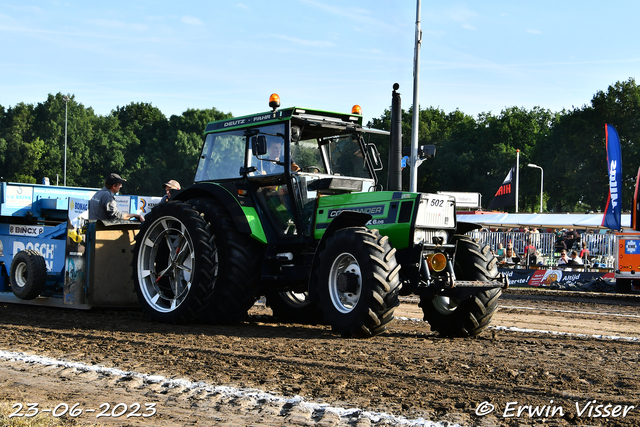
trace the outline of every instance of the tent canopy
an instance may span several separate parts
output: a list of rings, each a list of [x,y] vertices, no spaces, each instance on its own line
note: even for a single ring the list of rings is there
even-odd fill
[[[550,228],[582,228],[607,229],[601,226],[604,214],[555,214],[551,213],[547,214],[527,213],[493,213],[491,214],[470,214],[472,215],[458,214],[457,221],[476,223],[488,227],[507,227],[514,228],[527,227]],[[622,214],[621,224],[623,228],[630,227],[631,214]]]

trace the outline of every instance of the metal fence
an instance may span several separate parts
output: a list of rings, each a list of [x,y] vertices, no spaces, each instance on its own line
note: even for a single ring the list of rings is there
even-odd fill
[[[498,249],[498,243],[502,243],[505,249],[508,242],[512,242],[514,249],[517,254],[522,254],[529,238],[543,259],[543,264],[548,265],[556,265],[560,247],[556,245],[558,238],[554,233],[497,232],[481,231],[473,231],[466,234],[478,240],[481,246],[489,245],[494,252]],[[590,252],[590,260],[591,264],[603,264],[608,268],[614,268],[614,253],[617,242],[617,237],[613,234],[604,234],[582,233],[572,248],[568,248],[569,250],[574,249],[579,253],[581,248],[581,242],[585,241]]]

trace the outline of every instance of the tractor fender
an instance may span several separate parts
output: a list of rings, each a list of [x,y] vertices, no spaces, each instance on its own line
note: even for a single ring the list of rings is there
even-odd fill
[[[470,231],[477,230],[482,228],[482,226],[476,223],[458,221],[457,224],[456,234],[465,234]]]
[[[314,301],[315,297],[315,292],[312,291],[315,284],[315,273],[320,262],[319,255],[324,249],[326,245],[326,241],[338,230],[349,227],[360,226],[365,226],[373,217],[369,214],[352,211],[342,211],[338,216],[331,221],[319,242],[315,252],[309,282],[309,294]]]
[[[242,208],[237,199],[225,188],[219,185],[210,183],[198,183],[178,192],[172,193],[172,200],[188,201],[192,199],[203,197],[215,198],[223,204],[229,213],[237,229],[240,233],[252,234],[252,229]]]

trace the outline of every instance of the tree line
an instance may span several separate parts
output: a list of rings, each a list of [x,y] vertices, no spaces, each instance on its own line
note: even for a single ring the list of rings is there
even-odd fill
[[[516,150],[520,150],[519,212],[537,212],[540,208],[541,173],[539,169],[527,167],[528,163],[538,165],[544,169],[544,183],[543,208],[549,212],[595,212],[604,210],[608,193],[607,157],[604,124],[614,125],[620,135],[623,171],[622,207],[625,211],[631,209],[636,178],[640,164],[640,87],[632,77],[626,81],[619,81],[594,95],[589,104],[558,112],[536,107],[530,110],[518,107],[506,108],[497,115],[482,113],[475,118],[458,110],[448,113],[436,108],[419,109],[419,145],[432,144],[436,146],[436,158],[428,160],[420,166],[418,176],[418,191],[425,192],[447,191],[481,192],[483,206],[487,207],[512,166],[516,163]],[[412,109],[402,112],[403,147],[411,144]],[[388,109],[380,118],[372,120],[371,127],[389,130],[391,118]],[[378,147],[384,160],[388,155],[388,145],[378,143]],[[406,168],[403,172],[403,188],[409,189],[409,172]],[[382,173],[381,182],[386,183],[386,174]],[[512,212],[516,209],[512,206],[503,209]]]
[[[162,184],[171,178],[186,184],[193,180],[203,140],[202,135],[208,122],[232,117],[231,113],[224,113],[214,108],[201,110],[191,109],[168,118],[157,108],[147,103],[132,103],[123,107],[118,107],[106,116],[96,115],[91,107],[87,108],[70,96],[66,106],[62,94],[50,95],[45,102],[35,105],[21,103],[9,108],[0,107],[0,176],[4,182],[40,183],[45,176],[53,183],[63,184],[65,140],[65,108],[67,108],[67,156],[66,185],[99,188],[103,186],[105,176],[112,172],[118,173],[127,180],[122,192],[128,194],[147,195],[162,194]]]
[[[448,112],[432,107],[419,110],[419,145],[432,144],[437,147],[436,158],[427,160],[419,169],[418,190],[422,192],[453,191],[481,193],[483,206],[487,207],[510,168],[516,163],[516,150],[520,149],[519,211],[539,211],[541,170],[525,167],[530,163],[544,168],[544,208],[551,212],[576,212],[601,211],[605,206],[608,188],[604,127],[605,123],[615,126],[621,138],[623,171],[622,205],[626,211],[631,207],[635,180],[640,161],[640,89],[632,77],[626,81],[619,81],[594,95],[589,104],[558,112],[538,107],[529,110],[519,107],[506,108],[496,115],[489,112],[473,117],[459,110]],[[203,140],[202,134],[207,122],[234,117],[215,109],[191,109],[168,118],[157,108],[147,103],[134,103],[114,109],[109,115],[96,115],[92,108],[83,106],[71,95],[66,106],[63,94],[59,93],[36,105],[22,103],[6,108],[0,105],[0,176],[2,181],[38,183],[45,177],[63,184],[65,107],[67,107],[67,186],[101,187],[106,174],[116,171],[128,180],[122,191],[127,194],[151,195],[161,193],[162,183],[175,178],[185,186],[192,183]],[[413,110],[402,110],[403,146],[410,146]],[[385,110],[380,117],[368,123],[372,128],[390,130],[390,110]],[[388,139],[377,136],[373,138],[385,162],[388,157]],[[403,188],[409,189],[409,169],[403,171]],[[386,184],[386,168],[379,175],[381,183]]]

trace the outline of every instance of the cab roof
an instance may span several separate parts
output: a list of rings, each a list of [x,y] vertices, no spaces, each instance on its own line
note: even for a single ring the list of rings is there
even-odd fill
[[[363,116],[356,114],[332,112],[296,107],[290,107],[292,108],[280,109],[273,111],[227,119],[208,123],[205,130],[205,134],[219,132],[234,129],[240,129],[253,126],[287,121],[294,119],[318,125],[336,126],[342,128],[353,127],[354,130],[362,128]]]

